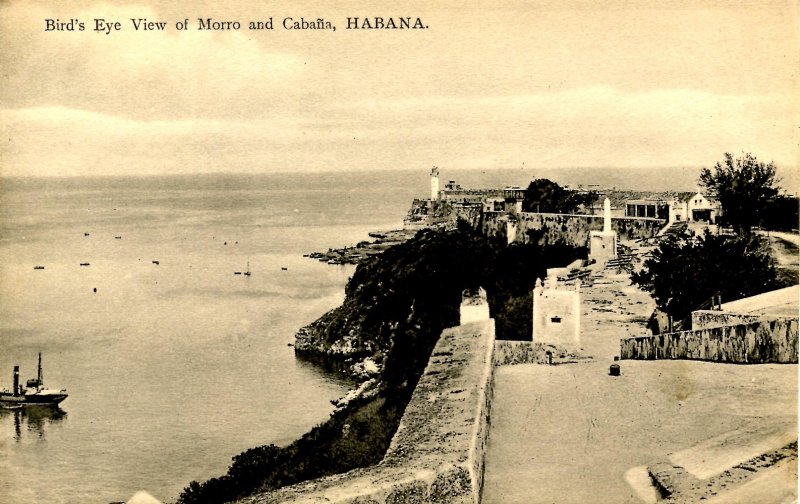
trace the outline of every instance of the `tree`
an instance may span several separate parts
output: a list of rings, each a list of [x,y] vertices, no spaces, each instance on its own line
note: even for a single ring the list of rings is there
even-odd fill
[[[646,260],[641,271],[632,274],[633,283],[650,292],[656,302],[658,309],[677,320],[685,319],[713,296],[720,295],[724,301],[731,301],[777,288],[776,272],[766,240],[755,234],[738,235],[734,237],[713,234],[707,232],[696,238],[686,235],[669,237],[660,244],[651,257]]]
[[[776,185],[775,167],[773,163],[766,164],[757,160],[752,154],[747,153],[735,159],[731,153],[724,153],[724,161],[716,163],[713,171],[706,168],[702,168],[699,183],[720,201],[723,211],[723,220],[733,226],[739,234],[749,232],[752,227],[760,223],[767,204],[777,196],[779,189]]]
[[[597,197],[597,193],[593,192],[585,193],[573,190],[567,189],[548,179],[536,179],[531,182],[526,190],[523,205],[523,210],[529,212],[562,213],[575,213],[580,207],[591,203]]]
[[[797,228],[800,221],[800,201],[797,197],[784,194],[778,196],[770,202],[764,209],[762,215],[762,226],[768,230],[790,231]]]

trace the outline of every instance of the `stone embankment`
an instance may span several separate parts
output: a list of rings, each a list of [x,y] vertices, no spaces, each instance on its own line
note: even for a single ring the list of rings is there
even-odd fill
[[[414,502],[477,504],[480,500],[483,478],[483,464],[493,386],[494,320],[472,322],[443,332],[419,381],[384,459],[378,465],[295,485],[244,499],[241,503],[258,504],[316,502],[347,504],[382,504]]]

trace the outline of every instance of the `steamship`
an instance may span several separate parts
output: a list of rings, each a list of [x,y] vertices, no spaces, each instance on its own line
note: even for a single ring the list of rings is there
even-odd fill
[[[66,390],[46,389],[43,383],[42,356],[40,351],[38,362],[38,374],[36,379],[28,379],[24,388],[20,385],[19,370],[19,366],[14,366],[13,375],[13,389],[9,391],[8,389],[0,389],[0,408],[11,409],[17,409],[26,406],[56,406],[68,397]]]

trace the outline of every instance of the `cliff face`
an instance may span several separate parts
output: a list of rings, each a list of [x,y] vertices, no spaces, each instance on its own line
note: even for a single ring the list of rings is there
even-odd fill
[[[370,354],[375,350],[374,342],[364,339],[360,334],[360,325],[347,323],[353,320],[347,316],[348,310],[341,306],[324,315],[316,321],[300,329],[295,336],[295,351],[299,353],[313,353],[327,356],[334,359],[342,360]],[[345,329],[345,334],[339,334],[335,331]],[[351,326],[348,331],[347,325]]]
[[[346,288],[344,302],[311,324],[299,330],[296,335],[295,350],[298,355],[362,368],[364,359],[369,358],[377,365],[379,374],[383,371],[390,354],[423,354],[435,344],[435,337],[445,327],[456,325],[458,318],[458,308],[462,289],[478,279],[481,259],[491,255],[489,242],[482,238],[461,231],[441,232],[422,230],[412,239],[360,264]]]
[[[530,244],[505,245],[505,240],[487,238],[464,223],[460,229],[449,231],[421,230],[414,238],[360,264],[346,287],[343,304],[297,332],[295,348],[299,356],[324,361],[336,367],[359,367],[363,359],[370,358],[379,368],[378,373],[366,374],[364,378],[381,374],[390,381],[393,377],[399,384],[414,377],[409,375],[409,369],[422,370],[438,336],[444,328],[457,325],[462,290],[482,285],[489,294],[489,304],[498,322],[498,337],[518,339],[518,329],[529,337],[530,302],[529,294],[535,280],[544,276],[546,267],[563,266],[586,252],[569,245],[551,245],[546,247]]]

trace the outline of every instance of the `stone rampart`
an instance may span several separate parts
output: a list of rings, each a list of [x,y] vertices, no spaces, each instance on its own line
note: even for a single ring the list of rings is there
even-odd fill
[[[708,327],[703,329],[649,336],[630,337],[620,340],[621,359],[682,359],[734,363],[798,363],[798,318],[778,318],[725,326]]]
[[[378,465],[290,486],[272,492],[255,495],[238,502],[251,504],[284,503],[393,504],[410,502],[429,503],[479,504],[483,480],[483,467],[493,389],[494,319],[466,324],[445,330],[437,343],[430,360],[413,394],[384,459]]]
[[[428,228],[447,223],[450,219],[450,215],[453,211],[452,206],[447,202],[438,200],[414,199],[410,208],[404,220],[404,229],[412,230]]]
[[[522,212],[518,216],[517,241],[528,243],[533,239],[542,244],[549,244],[563,242],[577,246],[588,246],[590,231],[603,229],[603,216]],[[620,239],[632,240],[655,237],[664,225],[664,220],[651,218],[611,217],[612,230],[617,232]],[[491,212],[484,214],[481,225],[481,230],[484,235],[506,237],[506,223],[501,213]]]

